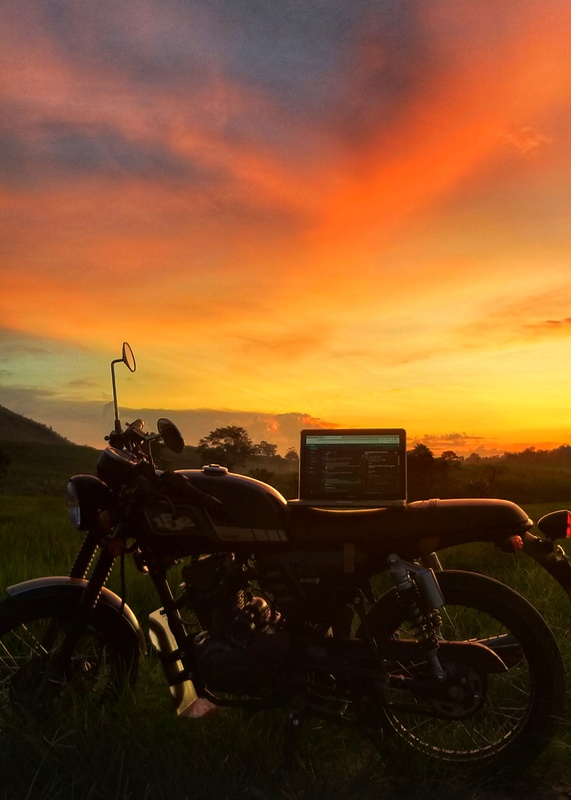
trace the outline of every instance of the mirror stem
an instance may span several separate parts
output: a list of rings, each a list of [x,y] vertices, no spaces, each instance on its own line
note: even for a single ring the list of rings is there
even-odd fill
[[[119,419],[118,408],[116,385],[114,365],[117,363],[122,363],[123,359],[112,360],[111,364],[112,384],[113,396],[115,419],[115,434],[121,434],[121,424]]]

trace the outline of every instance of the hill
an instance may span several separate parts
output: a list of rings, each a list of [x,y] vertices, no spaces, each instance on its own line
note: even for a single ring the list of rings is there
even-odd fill
[[[40,444],[33,442],[0,442],[0,453],[8,460],[0,474],[0,495],[36,495],[43,494],[63,496],[69,478],[75,474],[95,474],[96,465],[100,452],[93,448],[66,443],[61,444]]]
[[[18,414],[0,405],[0,443],[6,442],[23,443],[50,444],[56,445],[71,444],[68,440],[58,434],[48,427],[31,419]]]
[[[99,452],[94,449],[73,444],[47,426],[0,406],[0,494],[19,494],[23,495],[44,494],[63,495],[70,475],[94,472]]]

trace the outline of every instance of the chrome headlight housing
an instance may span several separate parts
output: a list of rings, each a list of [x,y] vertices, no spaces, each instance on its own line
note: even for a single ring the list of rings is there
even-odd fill
[[[81,529],[81,507],[78,493],[74,481],[70,480],[67,485],[66,492],[66,505],[69,518],[72,523],[77,529]]]

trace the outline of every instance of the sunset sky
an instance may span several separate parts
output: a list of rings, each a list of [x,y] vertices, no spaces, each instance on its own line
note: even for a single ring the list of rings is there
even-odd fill
[[[142,413],[150,427],[167,412],[191,444],[218,425],[243,424],[254,438],[295,447],[301,426],[398,426],[436,451],[496,453],[528,446],[551,447],[571,442],[571,5],[569,0],[63,0],[5,0],[0,12],[0,405],[49,425],[76,443],[100,446],[113,421],[109,364],[128,340],[139,362],[135,376],[120,366],[117,377],[123,419]]]

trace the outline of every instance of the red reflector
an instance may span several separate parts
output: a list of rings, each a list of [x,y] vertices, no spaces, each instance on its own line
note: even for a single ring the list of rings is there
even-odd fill
[[[510,539],[514,552],[523,550],[523,541],[520,535],[513,535]],[[571,537],[571,534],[567,534],[570,535]]]
[[[567,523],[566,534],[566,538],[571,538],[571,512],[567,511]]]

